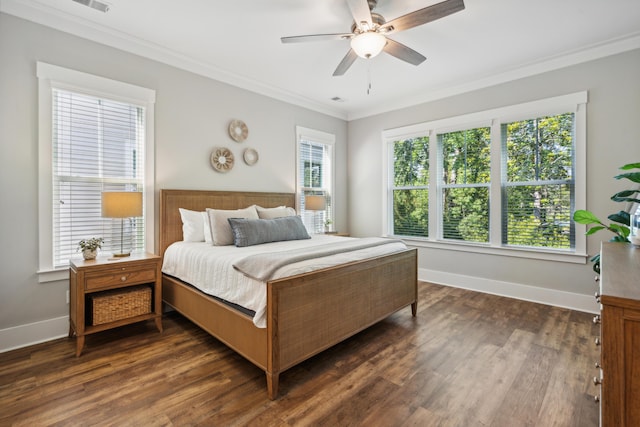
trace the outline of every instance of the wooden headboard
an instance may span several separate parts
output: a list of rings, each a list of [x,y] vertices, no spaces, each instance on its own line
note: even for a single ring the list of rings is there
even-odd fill
[[[266,208],[282,206],[295,207],[295,193],[247,192],[223,191],[185,190],[162,189],[160,193],[160,254],[164,256],[164,252],[169,245],[183,238],[181,217],[178,209],[182,208],[197,211],[205,211],[206,208],[231,210],[245,208],[255,204]]]

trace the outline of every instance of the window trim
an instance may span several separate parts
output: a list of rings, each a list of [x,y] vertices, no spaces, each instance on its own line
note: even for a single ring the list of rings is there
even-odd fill
[[[421,247],[430,247],[451,250],[569,262],[586,263],[588,256],[586,252],[586,226],[575,223],[575,250],[566,250],[505,246],[501,241],[501,199],[502,177],[500,127],[501,123],[569,112],[575,113],[575,151],[574,156],[575,210],[586,208],[586,105],[588,101],[588,91],[574,93],[441,119],[382,131],[383,161],[383,197],[382,222],[383,236],[393,236],[390,191],[392,173],[391,154],[391,146],[393,142],[402,139],[429,136],[429,158],[432,163],[429,168],[436,171],[441,165],[439,144],[431,141],[437,141],[437,134],[480,126],[491,126],[491,182],[500,184],[490,186],[491,207],[498,205],[499,209],[490,208],[490,243],[480,244],[472,242],[452,242],[441,239],[441,208],[438,203],[438,193],[441,188],[437,173],[430,174],[429,189],[429,219],[429,237],[424,238],[400,236],[410,244]]]
[[[143,191],[145,200],[144,212],[145,230],[145,246],[147,251],[155,251],[155,235],[154,158],[154,118],[155,90],[150,89],[42,62],[37,62],[38,94],[38,163],[39,170],[38,183],[39,267],[37,271],[39,283],[68,279],[68,268],[53,268],[53,246],[52,171],[52,88],[58,88],[94,96],[107,98],[144,107],[146,112],[145,129],[145,182]]]

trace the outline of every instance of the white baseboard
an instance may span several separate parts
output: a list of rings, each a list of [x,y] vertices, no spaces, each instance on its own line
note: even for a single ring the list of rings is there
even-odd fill
[[[505,282],[426,269],[419,269],[418,274],[419,280],[442,285],[456,287],[491,294],[560,307],[588,313],[599,313],[599,306],[592,295],[579,294],[515,283]]]
[[[481,278],[419,268],[418,275],[419,280],[448,286],[462,288],[502,296],[592,313],[599,313],[599,307],[593,296],[560,291],[551,289],[498,281]],[[68,335],[69,322],[68,315],[56,318],[0,330],[0,353],[63,337]]]
[[[69,324],[69,316],[60,317],[8,328],[0,330],[0,353],[64,337],[68,336]]]

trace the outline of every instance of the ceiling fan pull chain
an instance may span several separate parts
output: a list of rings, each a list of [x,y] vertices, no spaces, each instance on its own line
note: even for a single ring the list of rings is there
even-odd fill
[[[367,80],[368,84],[367,87],[367,95],[371,95],[370,94],[372,88],[371,69],[370,60],[367,65]]]

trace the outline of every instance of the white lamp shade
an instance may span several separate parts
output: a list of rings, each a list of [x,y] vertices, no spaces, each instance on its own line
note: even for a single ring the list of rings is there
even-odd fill
[[[387,42],[386,37],[378,33],[370,31],[371,32],[365,32],[357,35],[351,39],[351,47],[356,53],[360,57],[368,59],[377,56],[383,49]]]
[[[322,210],[326,209],[326,200],[324,196],[314,195],[305,196],[305,210]]]
[[[142,192],[102,192],[102,216],[109,218],[126,218],[142,216],[143,208],[142,199]]]

